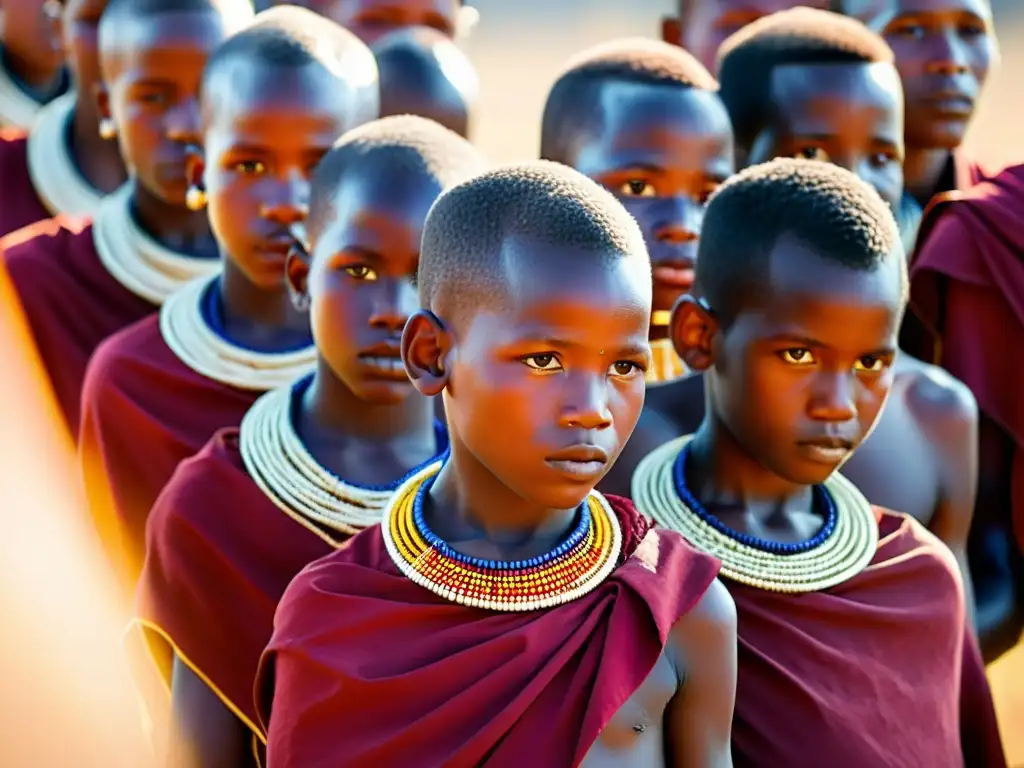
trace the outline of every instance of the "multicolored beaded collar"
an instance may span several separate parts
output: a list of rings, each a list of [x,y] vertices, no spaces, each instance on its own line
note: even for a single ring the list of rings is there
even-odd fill
[[[441,466],[435,464],[412,476],[393,496],[382,521],[382,533],[388,553],[399,569],[407,578],[447,600],[469,606],[504,612],[517,612],[544,609],[566,603],[583,596],[599,586],[615,569],[622,547],[622,533],[618,519],[602,495],[595,491],[590,494],[578,513],[578,523],[566,539],[552,551],[542,556],[520,561],[483,560],[456,552],[427,527],[423,513],[423,502]]]
[[[638,510],[654,519],[657,523],[680,533],[699,549],[720,559],[722,577],[764,590],[791,593],[820,591],[847,581],[866,567],[874,556],[878,545],[877,521],[869,503],[855,486],[836,472],[822,485],[814,489],[815,502],[825,511],[825,522],[816,535],[804,542],[782,543],[767,541],[732,530],[702,507],[686,486],[685,465],[690,435],[670,442],[649,454],[638,466],[632,481],[632,496]]]

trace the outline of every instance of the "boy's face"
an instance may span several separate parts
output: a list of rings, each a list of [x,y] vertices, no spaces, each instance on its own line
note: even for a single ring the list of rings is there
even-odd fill
[[[378,173],[366,172],[351,173],[334,195],[335,211],[316,238],[308,284],[312,330],[321,361],[361,400],[383,404],[399,402],[415,392],[402,363],[400,349],[402,332],[409,315],[419,307],[415,283],[423,225],[429,208],[442,191],[437,181],[418,173],[389,171]]]
[[[642,258],[618,259],[606,266],[596,254],[577,252],[519,236],[507,239],[503,248],[508,270],[506,295],[495,299],[495,306],[480,309],[458,330],[444,402],[453,440],[463,444],[479,467],[470,473],[487,476],[537,506],[549,509],[571,509],[581,502],[613,464],[636,425],[645,397],[644,371],[649,365],[650,279]]]
[[[203,119],[205,126],[205,184],[210,222],[225,255],[254,285],[270,288],[282,285],[287,253],[293,239],[291,229],[307,217],[312,172],[338,136],[353,126],[350,91],[320,67],[290,68],[255,66],[240,55],[237,60],[224,62],[222,71],[214,73],[207,83],[208,99],[204,98]]]
[[[694,55],[712,72],[717,71],[716,58],[719,47],[727,38],[743,27],[767,15],[799,6],[807,6],[823,9],[828,9],[829,0],[682,0],[678,17],[666,19],[663,24],[663,38],[667,42],[681,46]]]
[[[692,288],[694,264],[705,204],[711,193],[734,172],[732,131],[726,110],[716,93],[688,88],[674,88],[613,81],[605,86],[602,93],[603,123],[600,131],[587,131],[581,126],[581,140],[574,145],[569,164],[613,192],[641,226],[651,260],[653,283],[653,311],[670,311],[676,300]]]
[[[101,77],[98,44],[98,30],[100,18],[109,0],[67,0],[64,9],[62,28],[68,68],[71,70],[77,90],[90,96],[101,81]]]
[[[125,16],[122,36],[103,55],[104,78],[109,91],[109,109],[117,126],[120,149],[125,162],[143,187],[157,198],[169,204],[184,206],[187,188],[185,163],[187,146],[200,142],[198,95],[203,68],[210,54],[228,34],[220,14],[191,12],[151,15],[140,18]]]
[[[753,142],[747,161],[752,165],[780,157],[796,157],[829,162],[847,169],[872,185],[894,210],[898,209],[903,186],[903,99],[898,73],[890,64],[870,64],[789,65],[776,68],[772,80],[772,92],[775,111],[772,122]]]
[[[894,258],[870,271],[854,271],[826,260],[793,238],[783,237],[771,256],[769,281],[757,302],[742,310],[725,331],[719,330],[713,342],[713,365],[707,376],[714,412],[745,452],[768,470],[791,483],[806,485],[821,483],[842,464],[870,432],[890,391],[898,328],[903,314],[900,263]]]
[[[906,113],[906,138],[908,146],[953,149],[961,143],[991,66],[997,55],[997,47],[988,0],[847,0],[847,13],[860,20],[883,37],[893,50],[905,93]]]
[[[455,37],[461,8],[460,0],[311,0],[310,7],[328,17],[333,19],[355,34],[368,45],[387,33],[404,27],[421,26],[435,29],[451,37]]]

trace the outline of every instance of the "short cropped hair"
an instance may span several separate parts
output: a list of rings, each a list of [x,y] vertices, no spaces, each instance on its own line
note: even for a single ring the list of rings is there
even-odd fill
[[[507,294],[507,270],[515,267],[503,261],[503,245],[510,237],[521,236],[587,253],[605,265],[623,259],[637,259],[650,274],[650,264],[640,228],[618,201],[605,189],[569,167],[542,160],[492,169],[450,189],[437,200],[427,216],[422,239],[418,277],[420,304],[451,322],[450,313],[499,304]]]
[[[654,86],[715,91],[719,88],[715,79],[697,59],[680,47],[655,40],[629,38],[602,44],[581,52],[568,62],[550,90],[546,100],[542,119],[541,158],[566,163],[572,145],[584,131],[600,131],[603,120],[601,88],[611,82],[629,82]]]
[[[730,116],[738,146],[748,149],[772,118],[774,106],[772,84],[775,68],[789,65],[852,64],[893,63],[893,52],[882,38],[858,21],[832,12],[802,7],[798,7],[764,17],[744,27],[724,41],[718,52],[718,73],[721,98]]]
[[[336,23],[307,9],[295,6],[277,6],[258,14],[251,25],[223,42],[208,59],[203,75],[203,92],[213,76],[227,62],[239,57],[277,67],[298,69],[310,65],[320,66],[356,91],[366,91],[359,95],[359,102],[367,113],[363,118],[369,120],[377,117],[379,106],[377,94],[378,76],[375,59],[367,46],[353,34]]]
[[[174,13],[195,13],[210,12],[229,17],[238,25],[246,24],[251,21],[254,15],[252,0],[110,0],[100,18],[98,33],[99,46],[101,50],[117,44],[118,39],[123,33],[118,24],[126,18],[133,17],[142,18]]]
[[[780,238],[791,237],[811,248],[815,254],[853,270],[870,270],[892,259],[899,260],[904,293],[907,285],[905,259],[896,222],[890,208],[872,187],[844,168],[821,162],[799,159],[781,158],[745,169],[728,180],[711,196],[704,215],[696,265],[695,289],[727,326],[749,300],[764,291],[768,281],[771,254]]]
[[[404,174],[406,179],[413,174],[432,180],[443,190],[485,169],[485,158],[471,143],[452,131],[426,118],[406,115],[388,117],[373,121],[348,132],[337,141],[316,167],[311,185],[309,214],[307,218],[307,237],[315,242],[334,212],[336,193],[340,185],[350,174],[388,177],[394,173]]]

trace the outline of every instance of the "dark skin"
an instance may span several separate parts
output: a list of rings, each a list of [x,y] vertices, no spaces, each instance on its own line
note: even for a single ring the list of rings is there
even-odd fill
[[[287,276],[296,294],[310,298],[310,318],[319,352],[315,376],[302,401],[295,426],[303,443],[321,465],[351,482],[372,485],[392,483],[437,453],[433,403],[417,394],[401,366],[399,354],[401,333],[406,320],[418,305],[414,283],[418,263],[420,236],[427,211],[442,189],[434,180],[420,173],[365,168],[355,178],[344,180],[332,196],[336,210],[323,231],[312,233],[312,254],[294,248],[288,259]],[[190,669],[176,658],[172,690],[174,713],[178,734],[169,764],[178,768],[248,764],[252,733]],[[267,94],[260,94],[254,101],[263,101]]]
[[[991,67],[998,54],[989,0],[846,0],[844,12],[860,20],[883,37],[893,49],[905,92],[906,112],[906,158],[904,167],[907,190],[923,209],[935,194],[952,189],[955,182],[950,163],[952,151],[961,145]]]
[[[54,0],[3,0],[0,5],[4,15],[0,35],[4,66],[17,80],[27,93],[41,103],[45,103],[65,90],[67,82],[61,36],[60,16],[63,11],[61,2]]]
[[[369,46],[383,35],[404,27],[420,26],[432,28],[454,38],[459,30],[459,17],[463,10],[461,0],[306,0],[294,4],[302,5],[324,16],[334,20],[355,34]]]
[[[149,14],[141,16],[126,14],[117,22],[119,35],[101,52],[105,86],[97,95],[102,116],[113,118],[118,128],[118,142],[127,166],[132,169],[132,209],[141,228],[161,243],[175,251],[200,257],[215,258],[220,254],[204,211],[192,212],[184,205],[187,188],[186,163],[189,148],[201,142],[198,96],[202,72],[209,54],[234,30],[234,20],[212,11],[202,12]]]
[[[486,308],[449,308],[447,321],[424,309],[413,315],[403,334],[402,357],[418,390],[427,396],[443,395],[451,443],[451,458],[440,472],[424,506],[429,525],[458,551],[491,559],[529,558],[549,551],[570,531],[579,505],[617,457],[635,425],[644,401],[644,369],[651,363],[647,338],[650,310],[650,287],[646,266],[639,258],[617,259],[610,265],[601,265],[596,255],[521,236],[509,236],[501,248],[507,268],[504,293]],[[731,765],[729,748],[736,662],[730,639],[735,630],[735,607],[717,581],[694,610],[677,624],[665,653],[645,681],[614,717],[588,753],[584,765]]]
[[[571,142],[572,152],[561,160],[601,184],[617,196],[641,227],[652,263],[653,292],[651,340],[667,336],[666,323],[658,320],[669,313],[678,298],[693,287],[693,270],[705,205],[711,193],[734,172],[732,133],[727,112],[716,93],[691,88],[673,88],[619,81],[605,83],[601,97],[602,112],[599,129],[580,124],[578,141]]]
[[[116,142],[103,139],[99,134],[99,123],[102,116],[96,97],[102,87],[101,80],[98,44],[98,27],[100,17],[107,4],[107,0],[66,0],[63,17],[63,36],[68,66],[75,84],[75,107],[68,139],[71,156],[83,178],[94,188],[108,195],[123,184],[128,176]]]
[[[223,303],[225,331],[230,338],[246,347],[270,352],[291,349],[309,341],[309,315],[296,309],[289,297],[285,280],[285,259],[296,238],[292,231],[304,223],[308,213],[311,175],[317,164],[340,135],[356,125],[349,105],[350,89],[320,66],[312,65],[297,70],[255,64],[240,55],[209,76],[201,111],[204,141],[202,151],[190,155],[187,177],[207,193],[207,214],[225,259],[219,286]]]
[[[717,71],[716,57],[719,47],[725,39],[743,27],[762,17],[798,6],[807,6],[823,9],[828,9],[828,0],[679,0],[677,14],[662,19],[662,38],[667,42],[681,46],[693,54],[712,72]]]

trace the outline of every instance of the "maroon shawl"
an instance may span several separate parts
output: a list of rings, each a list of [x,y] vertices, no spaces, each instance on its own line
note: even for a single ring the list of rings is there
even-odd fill
[[[579,763],[614,714],[643,681],[663,651],[670,628],[699,601],[719,571],[718,561],[693,549],[674,533],[653,530],[638,548],[647,526],[629,501],[608,496],[624,530],[624,561],[600,587],[576,601],[547,610],[519,613],[494,612],[448,602],[402,576],[385,550],[379,525],[362,532],[342,548],[305,569],[288,588],[276,614],[273,638],[261,661],[256,691],[258,713],[269,728],[269,763],[277,768],[295,768],[317,765],[375,765],[472,766],[486,760],[495,766],[569,766]]]
[[[911,270],[911,309],[930,334],[932,359],[970,387],[982,411],[1002,427],[1017,445],[1013,474],[1014,498],[1013,518],[1019,546],[1024,550],[1024,366],[1020,361],[1024,355],[1024,166],[1013,166],[961,193],[951,193],[937,198],[925,213],[918,239],[918,248]]]
[[[19,297],[22,309],[69,430],[77,437],[80,414],[79,402],[87,364],[98,345],[107,337],[157,310],[154,305],[134,294],[114,279],[99,260],[93,241],[92,226],[76,231],[76,226],[60,226],[51,233],[41,234],[4,251],[4,266]]]
[[[785,766],[789,768],[846,768],[927,766],[931,768],[1006,768],[991,696],[974,638],[965,629],[964,609],[954,561],[941,544],[910,518],[878,509],[880,541],[877,553],[868,568],[842,585],[817,593],[787,596],[728,582],[738,612],[739,674],[733,733],[733,753],[736,766]]]
[[[146,519],[154,502],[180,462],[198,452],[219,428],[236,426],[261,392],[238,389],[207,377],[186,366],[170,349],[161,335],[157,313],[111,337],[98,347],[88,367],[81,398],[80,455],[89,507],[98,531],[125,584],[133,589],[140,572],[144,555]]]
[[[0,129],[0,237],[44,219],[48,219],[53,215],[38,196],[29,173],[27,154],[27,133],[18,129]]]
[[[147,555],[137,594],[136,615],[148,637],[150,649],[168,684],[173,651],[212,683],[217,694],[262,739],[252,695],[260,655],[271,637],[275,607],[289,582],[303,567],[334,550],[329,542],[283,512],[257,487],[246,472],[238,448],[238,429],[225,429],[217,433],[196,456],[182,462],[151,512],[147,533]]]

